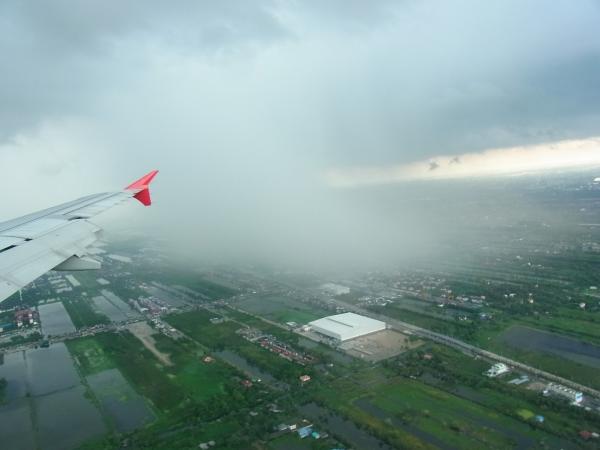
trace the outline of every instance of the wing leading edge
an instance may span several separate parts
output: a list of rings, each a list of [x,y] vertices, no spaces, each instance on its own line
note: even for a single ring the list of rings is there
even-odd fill
[[[51,270],[87,270],[101,267],[99,262],[87,257],[86,248],[98,240],[101,228],[87,220],[131,198],[135,198],[147,207],[151,204],[149,185],[159,171],[155,170],[127,186],[124,190],[91,195],[9,221],[0,223],[0,303],[4,300],[43,274]]]

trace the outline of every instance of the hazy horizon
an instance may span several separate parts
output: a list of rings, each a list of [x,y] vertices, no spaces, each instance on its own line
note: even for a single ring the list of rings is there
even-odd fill
[[[307,2],[258,0],[218,2],[129,2],[118,7],[96,1],[79,4],[63,1],[37,6],[7,0],[0,7],[3,24],[0,46],[5,57],[0,110],[0,186],[5,193],[1,218],[6,219],[94,192],[120,188],[154,167],[161,171],[153,188],[154,206],[147,211],[132,207],[110,214],[114,219],[141,224],[189,252],[217,259],[269,260],[307,264],[337,264],[388,261],[428,249],[444,236],[445,229],[431,219],[431,211],[417,202],[407,182],[420,180],[437,195],[444,192],[432,179],[487,177],[547,169],[560,170],[600,163],[600,60],[599,7],[597,2],[470,2]],[[467,208],[467,197],[458,188],[455,201]],[[372,188],[382,183],[391,187],[382,191]]]

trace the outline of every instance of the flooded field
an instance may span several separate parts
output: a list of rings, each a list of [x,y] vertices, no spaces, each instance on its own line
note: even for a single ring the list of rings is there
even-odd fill
[[[100,412],[85,395],[85,389],[74,367],[72,359],[65,345],[60,343],[47,348],[42,348],[7,354],[4,357],[4,364],[0,365],[0,377],[7,379],[7,403],[0,408],[0,432],[2,448],[13,449],[32,449],[39,448],[43,450],[66,449],[75,448],[85,440],[100,435],[106,431]]]
[[[112,322],[120,322],[139,317],[139,314],[135,311],[121,299],[113,293],[107,290],[101,290],[102,296],[97,296],[92,298],[95,308],[101,313],[107,316]]]
[[[48,335],[57,335],[74,332],[76,329],[62,302],[54,302],[56,303],[45,304],[38,307],[43,334]]]
[[[250,313],[262,316],[272,320],[284,323],[289,321],[293,321],[301,324],[305,324],[313,320],[329,315],[327,311],[315,307],[284,296],[271,297],[253,296],[245,299],[238,304],[239,308]]]
[[[557,334],[517,325],[510,328],[499,336],[499,340],[511,346],[521,350],[547,353],[595,368],[600,368],[600,347],[571,338]]]
[[[102,290],[101,293],[105,298],[117,308],[121,311],[121,312],[127,319],[131,319],[136,318],[141,316],[126,303],[122,299],[112,292],[107,290]]]
[[[8,404],[0,406],[0,432],[2,447],[13,450],[29,450],[35,448],[35,444],[29,400],[25,398],[11,401]]]
[[[95,437],[99,437],[107,431],[99,411],[85,396],[85,387],[81,385],[40,397],[34,399],[36,414],[36,432],[40,448],[50,450],[74,449],[84,441]]]
[[[186,305],[186,301],[184,299],[180,298],[175,294],[166,290],[167,289],[162,289],[156,286],[147,286],[145,289],[149,294],[165,302],[174,307],[182,307]],[[192,301],[191,297],[188,301]]]
[[[66,347],[63,343],[58,343],[49,348],[40,348],[26,351],[25,354],[28,390],[31,395],[36,396],[40,396],[67,389],[77,386],[81,384],[78,374],[74,366],[71,356]]]
[[[154,420],[155,416],[149,408],[144,400],[140,395],[136,393],[118,369],[110,369],[91,376],[87,377],[87,381],[90,387],[100,402],[103,409],[110,418],[119,432],[129,432]]]
[[[97,296],[92,298],[93,303],[96,310],[108,317],[112,322],[120,322],[126,320],[126,316],[114,305],[110,302],[103,296]]]
[[[25,397],[27,393],[27,386],[25,360],[25,352],[15,352],[15,353],[4,354],[4,363],[0,365],[0,378],[4,378],[7,382],[6,391],[6,400],[9,404],[13,400]]]

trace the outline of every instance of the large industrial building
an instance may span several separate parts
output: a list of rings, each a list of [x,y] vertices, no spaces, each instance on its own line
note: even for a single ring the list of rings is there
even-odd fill
[[[384,322],[367,317],[352,313],[344,313],[319,319],[309,323],[311,330],[342,342],[355,338],[380,331],[385,330],[387,325]]]

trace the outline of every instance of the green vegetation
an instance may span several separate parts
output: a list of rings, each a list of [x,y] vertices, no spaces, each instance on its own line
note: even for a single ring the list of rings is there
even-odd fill
[[[516,411],[519,417],[526,421],[532,419],[535,415],[536,414],[531,411],[526,409],[520,409]]]
[[[359,424],[384,441],[401,448],[428,448],[443,442],[455,448],[511,448],[516,446],[535,447],[539,446],[566,447],[579,442],[578,434],[581,429],[596,429],[600,424],[600,419],[594,414],[542,396],[536,392],[482,376],[482,372],[489,367],[489,363],[463,354],[446,347],[433,345],[426,349],[413,350],[397,359],[385,362],[382,366],[366,367],[337,378],[328,378],[327,382],[310,386],[310,395],[318,402]],[[545,416],[544,424],[533,419],[536,415]]]
[[[75,340],[69,340],[65,342],[67,347],[78,364],[84,376],[92,375],[99,372],[116,367],[115,363],[104,350],[100,340],[96,337],[86,337]]]
[[[248,414],[249,409],[272,399],[272,392],[264,388],[259,389],[246,389],[239,383],[244,377],[233,368],[217,359],[205,363],[206,349],[187,339],[174,340],[161,334],[153,335],[158,350],[169,355],[172,365],[161,364],[156,357],[145,348],[141,341],[128,332],[99,334],[94,336],[69,341],[67,345],[80,367],[83,374],[88,375],[112,368],[118,368],[137,391],[150,401],[158,409],[158,419],[155,423],[135,432],[128,437],[133,448],[157,449],[198,447],[198,442],[214,440],[220,443],[220,448],[244,448],[271,429],[274,424],[269,420],[254,418]],[[106,449],[118,447],[121,438],[113,436],[86,444],[85,449]],[[223,335],[219,333],[212,336],[217,338]]]
[[[482,372],[490,366],[479,358],[473,358],[446,347],[432,346],[428,351],[432,359],[424,359],[424,350],[414,351],[404,356],[399,364],[387,363],[388,368],[405,377],[427,380],[428,384],[469,401],[476,403],[505,417],[509,417],[525,422],[530,426],[544,430],[559,438],[572,440],[581,428],[596,429],[600,424],[600,419],[597,415],[569,405],[563,402],[544,397],[539,393],[526,388],[510,385],[501,380],[492,379],[482,376]],[[545,416],[545,424],[533,423],[528,411]]]
[[[395,304],[391,304],[384,307],[375,306],[370,309],[376,312],[409,323],[440,333],[445,334],[468,341],[473,340],[478,329],[477,323],[472,321],[460,322],[452,318],[443,319],[438,317],[405,309]]]
[[[229,450],[236,450],[250,443],[254,434],[244,437],[240,431],[243,427],[242,423],[234,418],[226,418],[228,419],[215,421],[205,424],[186,422],[186,426],[169,421],[154,425],[145,430],[134,433],[128,440],[128,446],[138,449],[153,450],[176,449],[198,449],[198,442],[207,442],[213,439],[220,449]],[[112,450],[120,447],[121,438],[110,437],[94,441],[81,446],[79,450]]]
[[[563,308],[559,308],[553,315],[539,315],[532,317],[525,317],[520,320],[521,323],[538,328],[577,338],[600,345],[600,313],[583,313],[579,311],[574,311]]]
[[[201,309],[189,313],[165,316],[166,321],[202,345],[211,350],[220,350],[239,346],[244,340],[234,332],[242,326],[232,321],[228,321],[218,324],[214,324],[210,322],[210,318],[221,317],[205,310]]]
[[[511,447],[513,443],[509,437],[510,431],[529,434],[528,428],[479,405],[430,386],[411,380],[397,380],[377,388],[372,399],[372,403],[386,412],[398,418],[401,424],[409,425],[437,438],[454,447],[461,448],[479,448],[483,447],[499,449]]]
[[[243,326],[230,320],[214,324],[209,320],[217,316],[205,310],[199,310],[188,313],[168,316],[164,319],[172,325],[211,351],[217,351],[226,349],[234,352],[246,359],[253,365],[270,373],[280,380],[297,383],[298,377],[303,374],[311,374],[312,370],[282,358],[275,354],[261,347],[255,343],[251,343],[240,336],[235,332]],[[294,344],[297,340],[297,336],[289,332],[242,313],[231,310],[227,312],[237,319],[250,323],[254,326],[287,342]]]
[[[81,365],[83,373],[90,374],[113,367],[118,368],[126,378],[130,380],[137,390],[154,404],[160,411],[168,410],[176,407],[184,398],[183,392],[174,385],[164,369],[157,361],[155,356],[146,349],[140,341],[128,332],[121,333],[105,333],[81,340],[69,341],[67,345]]]
[[[102,324],[107,324],[111,321],[104,315],[95,311],[91,305],[91,299],[83,298],[73,298],[68,300],[64,300],[63,303],[73,323],[77,329]]]
[[[24,336],[20,335],[12,336],[8,342],[0,343],[0,348],[4,348],[9,347],[16,345],[20,345],[24,344],[38,342],[43,338],[39,332],[34,332]]]

